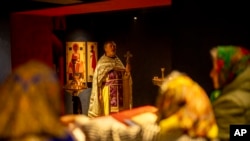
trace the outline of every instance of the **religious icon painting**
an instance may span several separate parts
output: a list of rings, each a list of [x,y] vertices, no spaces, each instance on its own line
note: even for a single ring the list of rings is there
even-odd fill
[[[94,72],[96,67],[98,56],[98,51],[97,42],[87,42],[87,82],[92,82]]]
[[[73,77],[76,77],[80,79],[82,83],[83,82],[86,82],[86,43],[84,42],[66,42],[66,70],[67,74],[66,78],[68,84],[69,82],[69,81],[73,80]]]

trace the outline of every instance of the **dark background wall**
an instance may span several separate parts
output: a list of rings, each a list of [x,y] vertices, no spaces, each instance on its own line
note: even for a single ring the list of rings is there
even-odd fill
[[[10,41],[10,28],[9,23],[10,25],[9,18],[9,17],[5,15],[2,15],[0,19],[0,69],[0,83],[2,83],[7,76],[11,71],[11,58]]]
[[[173,68],[183,71],[187,73],[203,87],[204,87],[208,94],[213,90],[211,80],[209,74],[211,67],[211,61],[209,51],[212,47],[219,45],[236,45],[243,46],[249,49],[250,47],[249,37],[250,33],[249,26],[249,20],[245,17],[249,17],[249,12],[246,4],[240,2],[238,3],[232,1],[226,2],[221,3],[213,1],[196,2],[192,1],[183,1],[178,3],[178,1],[173,1],[173,20],[174,24],[173,25],[174,31],[172,35],[174,40],[173,55],[172,53]]]

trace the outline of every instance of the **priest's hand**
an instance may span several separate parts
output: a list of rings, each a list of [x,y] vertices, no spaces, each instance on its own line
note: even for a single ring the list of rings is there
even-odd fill
[[[131,70],[131,65],[127,63],[126,66],[125,70],[126,72],[130,72]]]

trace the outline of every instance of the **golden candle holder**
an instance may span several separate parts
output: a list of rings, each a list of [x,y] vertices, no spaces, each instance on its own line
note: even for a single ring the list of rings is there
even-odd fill
[[[69,83],[65,85],[64,89],[71,92],[73,104],[73,114],[82,114],[82,110],[80,98],[78,96],[80,91],[87,88],[86,84],[84,84],[81,80],[80,78],[79,80],[79,75],[76,73],[74,73],[73,76],[73,80],[69,82]]]
[[[153,84],[159,86],[161,86],[162,83],[165,76],[164,77],[165,72],[165,68],[161,68],[161,78],[157,77],[159,76],[154,76],[152,80]]]

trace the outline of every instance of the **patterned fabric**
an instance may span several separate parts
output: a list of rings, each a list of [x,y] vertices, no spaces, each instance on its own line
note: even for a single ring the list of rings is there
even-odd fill
[[[246,49],[242,47],[236,46],[217,46],[216,49],[217,49],[216,52],[217,68],[217,72],[219,75],[219,84],[221,88],[233,81],[239,74],[245,70],[250,63],[250,52]],[[210,99],[213,101],[221,94],[221,91],[220,90],[216,90],[211,93]]]
[[[159,128],[157,124],[147,123],[146,123],[142,126],[136,125],[138,124],[134,124],[131,126],[127,126],[113,118],[112,116],[102,116],[104,117],[95,118],[90,120],[86,122],[81,122],[81,128],[85,134],[88,141],[156,141],[157,139],[157,135],[159,131]]]
[[[107,77],[105,81],[103,83],[103,93],[107,93],[107,97],[104,97],[103,95],[103,99],[106,98],[108,102],[107,101],[108,107],[104,108],[105,111],[105,108],[107,112],[103,112],[106,114],[104,115],[108,115],[110,110],[111,114],[113,112],[119,112],[119,109],[122,108],[123,108],[123,79],[124,69],[123,71],[119,71],[113,70],[109,72]],[[105,90],[106,88],[106,92]]]
[[[22,65],[15,70],[10,75],[3,84],[0,89],[0,104],[1,102],[0,111],[0,138],[12,139],[17,140],[31,136],[35,136],[39,141],[39,138],[54,137],[62,140],[66,140],[66,136],[64,128],[59,121],[60,111],[61,113],[61,107],[60,90],[59,83],[54,72],[48,67],[40,62],[34,61],[30,61]]]
[[[236,46],[218,46],[217,49],[217,60],[218,70],[217,70],[220,75],[220,81],[222,84],[220,85],[224,85],[229,83],[247,67],[250,63],[250,52],[244,48]]]
[[[217,134],[217,127],[211,103],[205,91],[195,82],[188,76],[177,71],[173,71],[164,81],[160,89],[160,94],[157,100],[157,106],[159,110],[158,113],[159,118],[158,121],[161,128],[161,133],[162,139],[167,134],[173,130],[178,129],[187,134],[191,137],[203,137],[213,139],[211,138],[216,138]]]
[[[100,99],[102,99],[100,91],[101,91],[103,82],[104,82],[106,78],[108,73],[112,70],[116,69],[125,70],[125,68],[121,61],[117,56],[113,58],[103,55],[98,61],[95,72],[94,71],[92,86],[92,90],[90,98],[90,103],[88,112],[88,116],[91,117],[97,117],[103,115],[104,115],[103,106]],[[133,89],[131,87],[127,89]],[[130,76],[129,80],[131,80],[131,78]],[[129,82],[132,83],[131,81]]]

